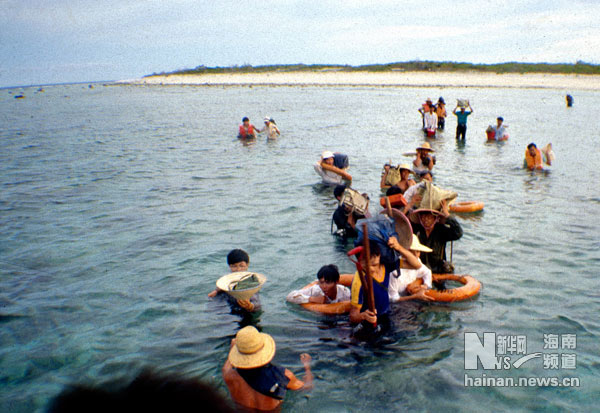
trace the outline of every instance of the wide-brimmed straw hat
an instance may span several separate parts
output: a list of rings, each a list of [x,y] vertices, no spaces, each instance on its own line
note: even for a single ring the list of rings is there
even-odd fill
[[[400,164],[399,166],[398,164],[398,169],[403,170],[401,169],[409,170],[412,174],[413,172],[410,165],[408,164]]]
[[[394,221],[395,230],[398,235],[398,241],[404,248],[409,249],[411,245],[412,241],[412,235],[413,233],[411,224],[407,217],[399,209],[392,208],[392,217]]]
[[[425,142],[415,149],[420,150],[418,149],[434,152],[434,151],[431,147],[431,145],[427,142]]]
[[[265,333],[260,333],[254,326],[246,326],[237,332],[235,343],[230,350],[228,358],[233,367],[241,369],[246,369],[257,368],[265,365],[271,361],[275,354],[275,343],[273,338],[269,335]]]
[[[227,293],[238,300],[247,300],[260,290],[266,281],[266,277],[264,275],[251,272],[244,271],[240,272],[236,272],[225,275],[218,279],[216,283],[217,288]],[[249,284],[248,288],[244,287]]]
[[[412,250],[424,252],[428,253],[434,251],[428,247],[421,244],[418,237],[414,234],[413,234],[412,238],[412,242],[409,249]]]

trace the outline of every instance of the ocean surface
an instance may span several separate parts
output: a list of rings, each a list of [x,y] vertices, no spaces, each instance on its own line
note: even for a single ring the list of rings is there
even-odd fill
[[[288,392],[282,410],[315,412],[440,411],[592,411],[597,409],[600,391],[600,296],[598,289],[600,258],[600,122],[593,109],[600,105],[600,92],[550,89],[483,88],[132,86],[124,85],[80,84],[0,90],[0,412],[40,412],[69,383],[97,384],[118,379],[129,380],[144,368],[202,379],[228,394],[220,374],[232,338],[243,323],[252,322],[277,342],[276,362],[303,376],[300,353],[311,353],[316,386],[309,392]],[[427,96],[435,100],[443,95],[450,113],[457,98],[469,98],[475,113],[469,117],[466,142],[455,141],[455,117],[449,113],[446,130],[430,142],[436,153],[435,184],[459,192],[459,201],[476,200],[486,203],[482,213],[457,216],[465,235],[452,246],[456,272],[475,276],[484,287],[473,300],[450,304],[407,302],[393,308],[393,331],[378,343],[357,342],[346,317],[322,317],[285,302],[285,294],[312,281],[321,265],[335,263],[344,272],[354,272],[344,244],[330,234],[331,216],[336,206],[331,187],[321,185],[312,165],[324,149],[346,153],[350,158],[353,187],[371,196],[373,213],[378,213],[379,181],[383,163],[411,161],[401,155],[424,142],[418,108]],[[232,248],[244,248],[251,256],[250,269],[269,278],[261,293],[262,311],[249,321],[232,312],[226,300],[206,298],[219,276],[228,273],[226,255]],[[468,333],[476,333],[483,344],[485,332],[495,334],[494,350],[511,360],[506,369],[465,370],[465,360],[474,354],[464,346]],[[243,115],[259,126],[264,115],[274,117],[283,135],[276,141],[240,142],[235,136]],[[550,171],[536,174],[522,169],[525,146],[552,142],[557,157]],[[472,378],[524,378],[567,378],[580,385],[476,386]],[[485,128],[503,115],[511,138],[504,144],[485,144]],[[536,353],[536,357],[515,368],[517,358]],[[564,94],[574,95],[574,107],[566,108]]]

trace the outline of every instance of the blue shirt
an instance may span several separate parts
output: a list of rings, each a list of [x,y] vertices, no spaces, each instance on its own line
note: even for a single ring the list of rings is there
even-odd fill
[[[457,123],[460,125],[466,125],[467,121],[467,117],[473,112],[466,112],[468,111],[462,112],[463,111],[458,111],[454,114],[457,116]]]

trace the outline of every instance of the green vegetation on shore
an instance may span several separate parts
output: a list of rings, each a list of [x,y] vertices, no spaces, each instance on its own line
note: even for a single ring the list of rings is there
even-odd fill
[[[461,72],[470,71],[501,74],[508,73],[540,73],[600,75],[600,66],[579,61],[574,64],[560,63],[556,64],[544,63],[526,63],[510,62],[494,64],[478,64],[455,62],[412,61],[383,64],[377,64],[356,66],[344,65],[307,65],[303,64],[254,66],[248,65],[225,67],[213,67],[199,66],[193,69],[185,69],[172,72],[154,73],[148,76],[169,75],[187,75],[229,73],[255,73],[278,72],[303,72],[335,71],[354,72],[358,71],[371,72],[405,71],[446,72]]]

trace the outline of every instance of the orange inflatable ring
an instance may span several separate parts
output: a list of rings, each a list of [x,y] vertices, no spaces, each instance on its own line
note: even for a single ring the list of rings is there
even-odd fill
[[[325,304],[309,303],[299,304],[305,309],[323,314],[332,315],[337,315],[344,314],[349,312],[351,307],[350,301],[344,301],[342,302]],[[340,274],[340,284],[349,287],[351,286],[354,275],[352,274]],[[315,281],[302,288],[305,288],[316,284],[318,282]]]
[[[473,212],[478,212],[483,210],[484,206],[484,202],[472,201],[467,201],[465,202],[457,202],[453,203],[449,206],[449,210],[452,212],[464,213]]]
[[[433,281],[445,281],[447,280],[456,281],[464,285],[462,287],[439,291],[432,289],[426,290],[425,294],[437,302],[451,302],[464,300],[474,296],[480,291],[481,283],[474,278],[468,275],[442,274],[433,274]],[[411,294],[415,294],[424,281],[420,278],[407,286],[407,291]]]

